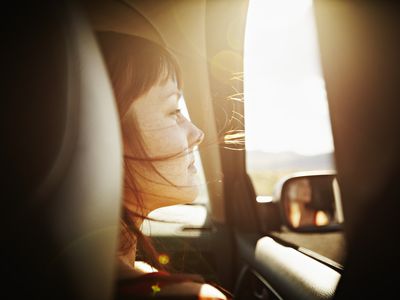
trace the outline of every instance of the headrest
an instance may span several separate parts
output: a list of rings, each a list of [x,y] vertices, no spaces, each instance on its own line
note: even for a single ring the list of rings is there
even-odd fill
[[[13,19],[7,22],[4,44],[6,61],[3,67],[5,88],[2,131],[4,145],[2,153],[3,196],[2,223],[4,245],[2,259],[6,277],[6,284],[13,298],[24,296],[31,298],[78,299],[111,299],[114,278],[114,260],[117,244],[120,206],[122,191],[122,151],[119,124],[111,86],[94,36],[79,7],[68,2],[45,2],[11,7],[8,12]]]

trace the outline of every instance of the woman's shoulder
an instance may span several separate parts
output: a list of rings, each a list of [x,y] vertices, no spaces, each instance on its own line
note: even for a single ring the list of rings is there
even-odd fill
[[[228,292],[216,285],[205,282],[205,281],[201,276],[193,274],[173,274],[163,271],[156,271],[129,276],[120,277],[118,281],[116,293],[117,295],[117,299],[148,299],[152,298],[167,299],[232,299],[232,296]]]

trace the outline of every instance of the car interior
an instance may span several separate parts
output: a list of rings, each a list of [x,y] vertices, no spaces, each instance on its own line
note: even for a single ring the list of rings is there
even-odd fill
[[[389,2],[321,0],[310,1],[315,20],[322,71],[324,78],[334,145],[335,170],[303,173],[281,178],[270,201],[259,201],[253,180],[247,170],[244,77],[245,34],[250,0],[83,0],[31,3],[13,3],[3,13],[3,39],[2,137],[3,217],[2,262],[4,294],[14,299],[113,299],[116,280],[115,256],[117,249],[123,178],[121,135],[114,96],[96,36],[96,31],[109,30],[140,36],[162,44],[176,56],[182,68],[184,83],[183,97],[191,120],[205,132],[205,139],[199,150],[208,201],[168,208],[174,221],[150,221],[143,230],[151,237],[158,251],[168,258],[169,267],[177,272],[200,274],[210,283],[216,283],[232,293],[235,299],[385,299],[397,294],[399,259],[399,201],[396,189],[400,171],[399,39],[400,19],[398,5]],[[315,207],[333,209],[333,220],[330,224],[298,226],[290,220],[290,185],[304,177],[321,193]],[[295,4],[286,0],[287,9]]]

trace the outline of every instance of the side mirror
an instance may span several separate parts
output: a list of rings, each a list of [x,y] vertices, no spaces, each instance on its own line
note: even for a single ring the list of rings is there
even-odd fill
[[[294,174],[283,179],[276,187],[274,201],[279,202],[281,213],[286,226],[293,231],[304,232],[313,232],[336,231],[342,229],[343,217],[340,193],[339,185],[334,172],[329,171],[325,172],[311,172]]]

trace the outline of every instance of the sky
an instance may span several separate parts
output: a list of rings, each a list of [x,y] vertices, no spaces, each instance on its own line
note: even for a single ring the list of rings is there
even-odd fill
[[[248,151],[257,150],[268,152],[294,152],[305,155],[312,155],[334,151],[324,81],[322,76],[317,39],[311,0],[250,0],[249,5],[245,37],[244,62],[244,81],[246,136],[246,147]]]

